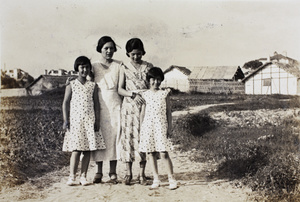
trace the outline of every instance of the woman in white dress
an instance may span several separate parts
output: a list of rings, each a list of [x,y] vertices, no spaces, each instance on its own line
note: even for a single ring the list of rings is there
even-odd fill
[[[99,93],[98,93],[100,104],[100,129],[103,135],[106,146],[106,150],[98,150],[91,153],[91,160],[95,161],[97,165],[97,170],[93,182],[96,183],[101,183],[103,175],[103,161],[110,161],[110,167],[109,174],[110,180],[107,182],[117,183],[117,176],[116,171],[117,163],[117,159],[116,142],[119,137],[120,133],[120,112],[121,104],[122,100],[118,93],[119,70],[122,63],[113,59],[114,52],[117,51],[115,42],[108,36],[104,36],[99,39],[97,49],[96,49],[101,55],[98,61],[95,62],[91,65],[93,66],[92,71],[94,75],[94,80],[99,87]]]

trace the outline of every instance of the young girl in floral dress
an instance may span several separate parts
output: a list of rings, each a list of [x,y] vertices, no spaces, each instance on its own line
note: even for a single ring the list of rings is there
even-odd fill
[[[169,189],[177,189],[177,183],[174,177],[173,172],[173,166],[168,152],[171,150],[171,144],[167,137],[170,136],[172,128],[172,121],[169,97],[168,95],[170,90],[160,90],[159,86],[164,79],[164,75],[161,69],[156,67],[153,67],[148,71],[147,76],[147,80],[149,83],[150,89],[142,93],[141,93],[146,103],[142,105],[141,116],[141,125],[140,138],[139,151],[149,153],[149,160],[152,166],[154,179],[151,188],[154,189],[160,187],[160,182],[158,173],[157,162],[157,152],[159,152],[161,159],[165,164],[167,168],[169,183]]]
[[[92,67],[89,59],[82,55],[75,60],[74,69],[80,75],[74,80],[70,81],[70,84],[66,86],[62,109],[63,113],[63,121],[64,119],[63,129],[66,131],[63,146],[63,151],[68,151],[72,152],[70,160],[70,175],[66,185],[76,185],[75,179],[80,159],[80,155],[83,154],[80,177],[80,183],[84,186],[90,184],[86,179],[86,177],[90,159],[90,151],[96,150],[105,149],[104,139],[99,131],[99,115],[100,105],[98,99],[98,91],[95,83],[87,80],[87,77],[90,73]]]

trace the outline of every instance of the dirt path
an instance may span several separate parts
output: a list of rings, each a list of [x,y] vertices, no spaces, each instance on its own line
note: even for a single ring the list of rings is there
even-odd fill
[[[95,184],[83,187],[79,185],[70,187],[66,185],[68,173],[68,168],[48,174],[40,178],[32,179],[23,185],[14,188],[3,190],[0,196],[0,201],[15,201],[19,200],[26,201],[87,201],[175,201],[221,201],[232,201],[230,202],[251,201],[251,190],[246,188],[241,189],[233,188],[227,181],[212,181],[207,178],[209,172],[212,168],[206,164],[196,162],[192,162],[189,158],[193,151],[185,152],[180,152],[176,150],[170,154],[173,162],[175,175],[179,183],[179,188],[172,191],[168,189],[167,177],[165,167],[158,161],[159,171],[161,175],[162,185],[158,190],[150,190],[148,186],[143,186],[134,181],[130,187],[123,184],[112,185],[107,183]],[[118,172],[120,180],[125,174],[125,165],[122,163],[118,163]],[[95,165],[93,161],[89,167],[88,180],[91,181],[95,171]],[[203,106],[192,108],[189,112],[194,113],[213,105]],[[135,179],[138,172],[138,165],[134,162],[133,170]],[[174,118],[179,116],[188,112],[173,112]],[[151,176],[150,165],[146,169],[146,174]],[[108,181],[108,174],[104,173],[103,181]],[[108,165],[104,162],[104,171],[108,171]]]

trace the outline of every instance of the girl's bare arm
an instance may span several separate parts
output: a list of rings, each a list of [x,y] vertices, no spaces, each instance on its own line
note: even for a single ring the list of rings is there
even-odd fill
[[[65,93],[62,107],[63,115],[64,124],[63,125],[63,129],[65,129],[69,128],[69,122],[68,124],[70,109],[70,102],[72,94],[72,92],[71,85],[67,85],[65,89]]]
[[[144,103],[141,107],[140,120],[140,127],[142,124],[144,119],[145,113],[145,105]]]
[[[93,97],[94,105],[95,121],[95,131],[99,131],[100,127],[100,104],[98,94],[98,87],[96,83],[94,90]]]
[[[172,129],[172,114],[171,110],[170,99],[169,94],[166,98],[166,112],[168,125],[167,136],[170,137]]]

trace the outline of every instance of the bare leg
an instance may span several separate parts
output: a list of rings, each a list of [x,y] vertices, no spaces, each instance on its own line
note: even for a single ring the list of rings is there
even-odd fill
[[[90,160],[90,151],[84,151],[83,154],[82,162],[81,163],[81,176],[86,177],[87,173]]]
[[[71,155],[70,162],[70,176],[74,178],[76,177],[76,174],[78,167],[80,159],[80,156],[81,152],[77,151],[73,151]]]
[[[150,163],[152,167],[153,176],[154,180],[159,180],[158,172],[157,161],[157,157],[155,152],[151,152],[153,153],[150,153],[149,158]]]
[[[173,165],[169,155],[168,152],[161,152],[161,155],[162,159],[167,167],[168,176],[169,184],[169,189],[172,190],[177,189],[178,185],[177,187],[177,181],[176,181],[174,176],[173,173]]]
[[[161,152],[161,156],[162,160],[166,166],[167,168],[167,172],[169,177],[173,176],[173,165],[168,153],[169,152]]]

